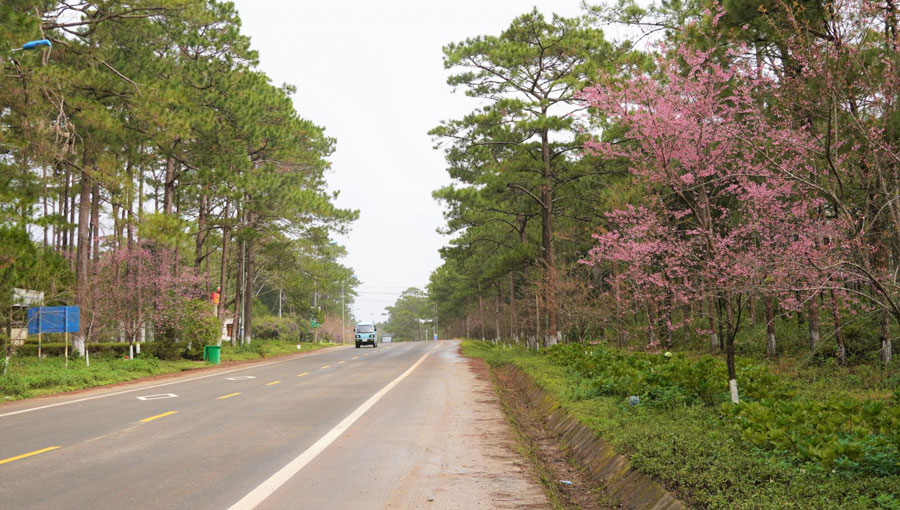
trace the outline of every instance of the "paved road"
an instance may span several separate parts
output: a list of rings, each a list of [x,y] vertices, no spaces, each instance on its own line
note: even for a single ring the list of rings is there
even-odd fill
[[[442,508],[546,508],[544,496],[513,451],[510,434],[488,382],[457,354],[458,343],[444,341],[381,345],[375,349],[338,348],[300,356],[61,397],[0,405],[0,508],[113,508]]]

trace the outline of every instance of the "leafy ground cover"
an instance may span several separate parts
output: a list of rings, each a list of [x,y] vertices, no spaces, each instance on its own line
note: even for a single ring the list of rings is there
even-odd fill
[[[145,353],[132,360],[110,355],[90,356],[90,366],[86,366],[83,359],[70,357],[67,367],[63,357],[50,356],[39,360],[36,356],[12,356],[5,375],[0,375],[0,400],[15,400],[117,383],[152,376],[191,370],[208,366],[208,362],[187,360],[161,360]],[[251,360],[319,349],[334,345],[327,343],[301,343],[298,350],[297,343],[274,340],[255,341],[249,346],[232,347],[226,344],[222,346],[221,358],[222,362]]]
[[[811,394],[804,379],[814,367],[808,367],[800,378],[781,373],[761,363],[739,357],[736,364],[744,402],[736,407],[728,402],[724,362],[711,357],[638,353],[585,344],[562,345],[536,352],[482,342],[464,341],[463,354],[485,358],[492,365],[513,363],[528,373],[564,407],[632,460],[634,466],[662,483],[694,508],[779,508],[900,508],[900,395],[867,390],[865,398],[839,388],[825,392],[822,385],[814,385],[818,393]],[[629,397],[639,397],[639,405],[629,405]]]

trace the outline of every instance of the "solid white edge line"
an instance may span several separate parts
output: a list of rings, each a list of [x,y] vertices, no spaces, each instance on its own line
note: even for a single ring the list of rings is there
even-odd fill
[[[152,389],[176,384],[189,382],[230,373],[238,371],[276,364],[283,363],[297,359],[325,353],[349,348],[349,346],[315,351],[303,356],[250,365],[225,371],[217,372],[201,376],[148,386],[143,386],[126,390],[67,401],[0,414],[0,418],[65,405],[125,394],[139,391]]]
[[[229,510],[251,510],[260,504],[302,469],[344,433],[353,423],[378,402],[381,398],[413,372],[440,344],[436,344],[432,349],[427,352],[420,358],[407,370],[376,393],[306,450],[258,486],[229,508]]]

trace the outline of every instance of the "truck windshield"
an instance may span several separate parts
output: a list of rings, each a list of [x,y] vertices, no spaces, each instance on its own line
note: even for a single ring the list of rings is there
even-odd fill
[[[356,332],[361,333],[370,333],[374,331],[374,329],[373,325],[365,324],[361,325],[357,325]]]

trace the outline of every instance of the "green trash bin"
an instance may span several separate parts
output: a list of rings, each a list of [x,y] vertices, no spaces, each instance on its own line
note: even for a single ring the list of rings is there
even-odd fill
[[[215,345],[208,345],[204,347],[204,359],[213,364],[219,364],[220,360],[221,346]]]

